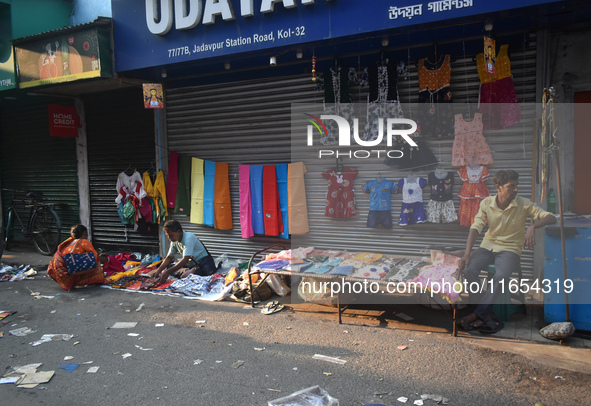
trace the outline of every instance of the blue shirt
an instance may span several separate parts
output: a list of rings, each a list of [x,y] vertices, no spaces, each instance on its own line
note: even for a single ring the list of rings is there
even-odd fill
[[[370,193],[370,211],[391,211],[391,193],[396,193],[396,188],[394,182],[384,179],[378,178],[378,179],[370,181],[364,184],[363,188],[366,193]]]
[[[172,257],[177,253],[181,253],[183,257],[187,256],[191,256],[196,261],[198,261],[207,255],[207,250],[198,238],[194,234],[189,232],[183,231],[183,236],[181,242],[172,242],[168,252],[167,256]]]

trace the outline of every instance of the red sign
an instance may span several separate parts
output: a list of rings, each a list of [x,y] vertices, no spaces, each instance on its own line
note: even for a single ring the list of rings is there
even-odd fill
[[[75,106],[49,105],[48,107],[50,136],[59,137],[78,137],[79,120]]]

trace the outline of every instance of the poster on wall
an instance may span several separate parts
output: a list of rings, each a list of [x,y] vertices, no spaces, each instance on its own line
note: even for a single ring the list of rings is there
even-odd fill
[[[79,118],[77,114],[76,107],[72,106],[58,105],[48,105],[49,124],[50,136],[55,137],[78,137]]]
[[[495,40],[489,37],[485,36],[484,39],[484,45],[485,67],[487,73],[494,74],[496,70],[495,65],[495,61],[496,57],[495,50]]]
[[[16,59],[19,75],[19,88],[25,88],[48,84],[64,82],[97,77],[112,77],[112,67],[108,37],[102,30],[94,29],[21,44],[15,47]]]
[[[144,108],[149,109],[160,109],[164,108],[163,95],[162,84],[154,83],[144,83],[143,88]]]

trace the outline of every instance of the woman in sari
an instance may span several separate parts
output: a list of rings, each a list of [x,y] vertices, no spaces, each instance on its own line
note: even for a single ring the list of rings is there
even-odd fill
[[[73,288],[82,288],[91,285],[104,283],[104,277],[97,253],[93,246],[88,239],[88,232],[86,226],[79,224],[71,227],[71,237],[59,245],[57,251],[50,263],[48,269],[48,275],[58,283],[60,287],[68,291]],[[88,252],[92,252],[96,260],[96,267],[91,270],[82,272],[78,274],[69,274],[67,270],[64,255],[69,254],[84,254]]]

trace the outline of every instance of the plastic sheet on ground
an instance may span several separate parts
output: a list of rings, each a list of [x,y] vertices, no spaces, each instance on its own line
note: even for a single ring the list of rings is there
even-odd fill
[[[299,391],[282,398],[273,400],[268,402],[268,406],[339,406],[339,401],[331,396],[323,389],[318,386],[314,386]]]

